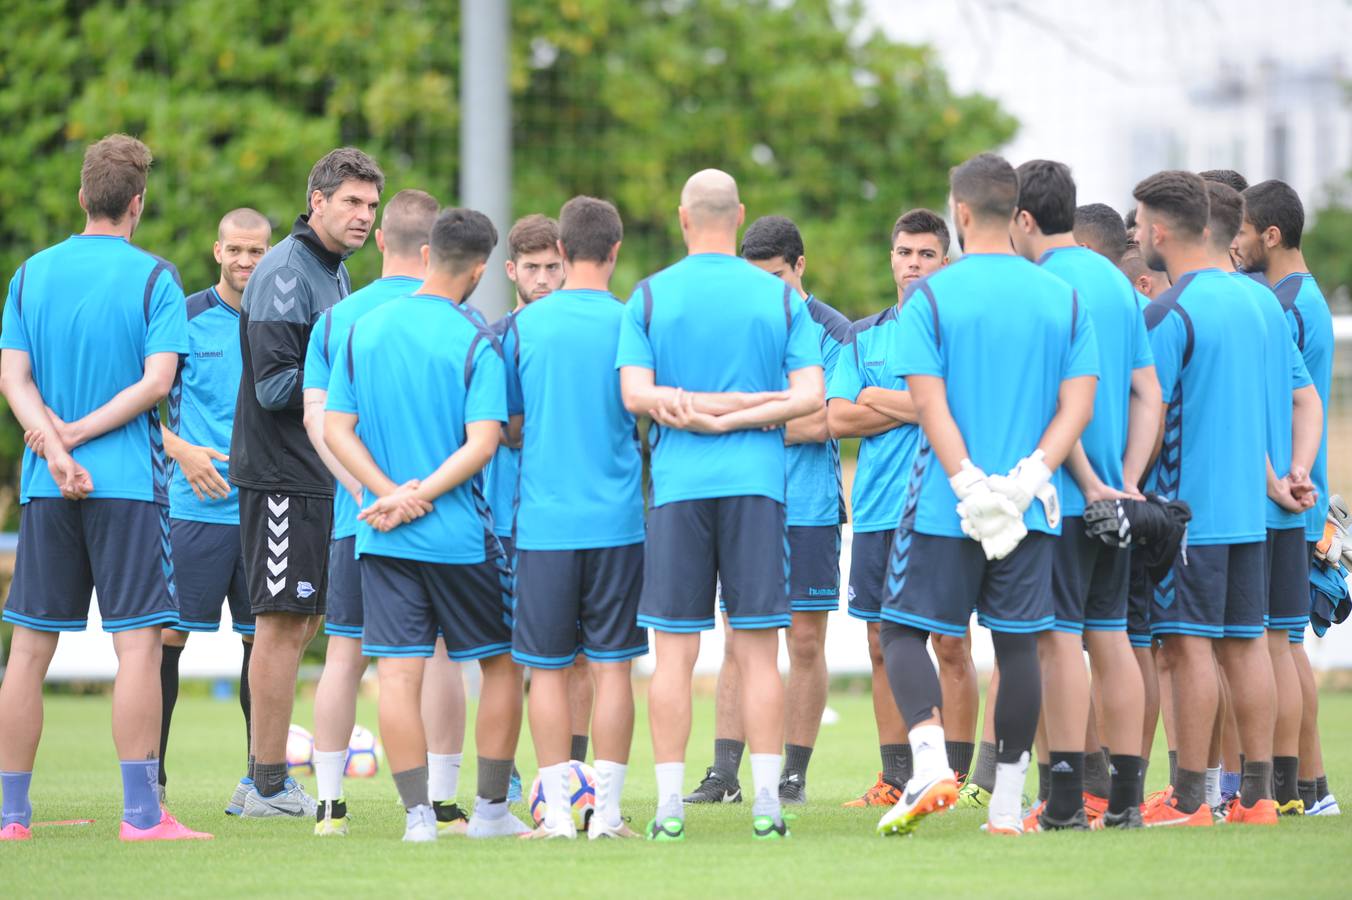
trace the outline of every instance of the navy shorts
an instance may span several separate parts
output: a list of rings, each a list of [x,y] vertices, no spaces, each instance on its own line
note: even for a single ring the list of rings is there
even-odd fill
[[[1078,634],[1086,630],[1103,631],[1125,631],[1127,627],[1127,601],[1129,582],[1129,550],[1111,547],[1085,534],[1082,516],[1067,516],[1062,523],[1062,534],[1055,542],[1052,567],[1052,585],[1055,620],[1053,630]]]
[[[1268,598],[1267,627],[1273,630],[1299,629],[1302,633],[1309,620],[1310,608],[1310,594],[1309,571],[1311,557],[1302,527],[1267,531]]]
[[[333,502],[333,498],[281,494],[242,488],[238,490],[243,551],[251,598],[251,609],[255,615],[277,612],[307,616],[324,614],[325,608]]]
[[[444,637],[450,659],[462,662],[506,654],[511,650],[512,620],[510,594],[510,575],[501,556],[472,564],[440,564],[367,554],[359,559],[364,618],[362,652],[367,657],[432,657],[438,635]]]
[[[1129,584],[1127,610],[1127,630],[1129,641],[1133,648],[1150,649],[1153,643],[1153,639],[1150,629],[1150,610],[1153,598],[1153,590],[1143,557],[1136,554],[1129,554]]]
[[[882,531],[853,533],[847,609],[849,616],[869,622],[879,622],[886,590],[887,563],[895,533],[895,528]]]
[[[1289,631],[1289,643],[1294,644],[1304,645],[1306,632],[1309,626],[1308,597],[1307,598],[1307,612],[1300,625],[1291,627]],[[1317,541],[1307,541],[1306,548],[1306,566],[1310,565],[1317,548]]]
[[[1252,543],[1193,546],[1180,553],[1168,575],[1155,588],[1150,614],[1150,628],[1154,636],[1175,634],[1210,638],[1258,638],[1264,634],[1267,601],[1266,541]]]
[[[355,535],[330,541],[327,598],[325,614],[325,635],[358,639],[362,638],[363,621],[361,572],[355,554]]]
[[[790,572],[789,577],[790,605],[793,612],[829,612],[838,609],[840,592],[840,564],[841,530],[839,525],[821,526],[788,526]]]
[[[977,612],[979,623],[992,631],[1008,633],[1036,633],[1050,629],[1054,622],[1051,588],[1053,546],[1058,538],[1041,532],[1030,532],[1009,557],[988,562],[979,542],[966,538],[933,536],[898,528],[888,562],[887,593],[880,616],[885,620],[938,634],[960,637],[966,634],[973,609]]]
[[[22,507],[14,576],[2,618],[6,622],[40,631],[84,631],[92,592],[97,593],[104,632],[117,632],[155,626],[173,626],[180,618],[171,551],[168,507],[153,502],[121,499],[88,499],[76,502],[58,498],[34,498]]]
[[[640,543],[616,547],[568,550],[522,550],[518,552],[517,593],[512,640],[512,656],[520,665],[553,669],[572,666],[580,650],[590,661],[617,662],[633,659],[648,653],[647,633],[636,621],[643,580],[644,545]]]
[[[730,627],[741,629],[783,628],[792,625],[788,588],[789,550],[784,505],[762,495],[671,502],[650,510],[644,564],[644,580],[638,615],[639,626],[673,633],[693,633],[714,628],[715,592],[719,584]]]
[[[220,626],[222,602],[228,602],[234,633],[251,636],[255,630],[243,564],[239,525],[171,519],[171,542],[180,617],[173,629],[185,632],[217,632]]]

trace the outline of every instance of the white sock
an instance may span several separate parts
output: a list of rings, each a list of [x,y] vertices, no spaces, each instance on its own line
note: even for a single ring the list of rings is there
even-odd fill
[[[658,819],[674,817],[684,820],[682,794],[684,774],[684,762],[655,763],[655,770],[658,792]]]
[[[778,754],[761,754],[751,753],[750,758],[753,777],[753,815],[769,815],[778,818],[780,814],[778,788],[782,765],[782,756]]]
[[[1030,759],[1029,754],[1025,751],[1016,763],[996,763],[996,779],[989,803],[989,821],[1020,821],[1022,810],[1022,794]]]
[[[317,782],[317,801],[335,801],[342,798],[342,786],[347,758],[347,750],[321,751],[316,749],[313,754],[313,759]]]
[[[616,827],[622,822],[620,801],[627,770],[627,764],[597,759],[594,768],[597,774],[596,789],[596,803],[593,815],[607,826]]]
[[[541,767],[539,771],[546,809],[545,826],[552,828],[560,827],[567,817],[572,815],[567,786],[570,769],[568,761],[554,765]]]
[[[1221,803],[1221,790],[1220,786],[1222,767],[1218,766],[1214,768],[1208,767],[1205,774],[1205,803],[1213,809],[1218,809]]]
[[[952,773],[948,763],[944,729],[941,725],[921,725],[910,730],[908,737],[912,752],[914,778],[920,781],[926,781]]]
[[[434,802],[454,802],[458,789],[458,780],[463,757],[463,753],[447,754],[437,754],[427,753],[429,780],[429,797]]]

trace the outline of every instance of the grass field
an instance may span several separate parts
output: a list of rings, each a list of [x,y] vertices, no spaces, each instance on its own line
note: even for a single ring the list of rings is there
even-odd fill
[[[320,893],[338,896],[410,896],[420,891],[495,897],[884,896],[1122,896],[1255,895],[1262,890],[1302,896],[1347,896],[1345,864],[1352,835],[1352,816],[1283,821],[1278,828],[1217,828],[1204,830],[1032,835],[1013,840],[988,837],[977,829],[984,812],[957,810],[931,820],[912,838],[879,839],[872,833],[879,811],[839,808],[870,783],[877,769],[876,741],[867,696],[835,693],[830,702],[841,718],[823,729],[809,775],[810,804],[799,809],[790,842],[766,844],[751,840],[747,805],[692,809],[686,844],[473,842],[453,838],[425,847],[401,844],[403,815],[388,775],[348,783],[354,831],[347,839],[315,840],[306,820],[230,820],[220,812],[240,773],[243,740],[237,704],[198,696],[180,700],[170,756],[170,807],[186,824],[216,833],[215,841],[197,844],[122,846],[115,838],[120,812],[120,783],[108,729],[109,703],[105,697],[49,697],[46,730],[32,793],[37,821],[94,818],[95,825],[37,828],[32,843],[0,845],[0,896],[271,896]],[[1332,788],[1352,802],[1352,693],[1329,693],[1323,699],[1324,742]],[[638,828],[649,820],[655,790],[646,725],[641,710],[624,810]],[[699,699],[687,781],[692,786],[711,753],[712,698]],[[1159,787],[1168,772],[1161,739],[1150,773],[1150,787]],[[471,758],[461,778],[461,803],[471,799],[475,781]],[[529,739],[523,735],[520,769],[533,776]],[[358,721],[375,726],[375,707],[364,699]],[[295,721],[310,725],[311,708],[301,701]]]

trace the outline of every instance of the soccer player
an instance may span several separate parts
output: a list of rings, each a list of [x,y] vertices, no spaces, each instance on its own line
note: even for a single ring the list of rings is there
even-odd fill
[[[783,734],[783,687],[777,668],[778,630],[791,625],[785,509],[786,453],[780,425],[819,410],[823,404],[822,359],[806,306],[789,285],[735,255],[737,232],[745,217],[734,179],[723,171],[707,169],[690,176],[682,190],[679,217],[689,256],[640,283],[627,305],[616,358],[626,408],[636,416],[649,415],[654,421],[651,499],[639,624],[655,630],[656,658],[649,703],[658,789],[658,809],[647,835],[654,840],[683,840],[684,816],[681,792],[691,713],[691,680],[702,631],[714,628],[714,586],[720,582],[742,686],[743,725],[751,755],[754,790],[753,835],[764,840],[787,837],[778,795]]]
[[[486,216],[473,210],[449,209],[438,215],[430,233],[426,280],[416,293],[386,302],[357,321],[338,347],[328,392],[324,439],[336,458],[365,488],[355,546],[362,578],[363,653],[376,658],[380,685],[380,729],[396,786],[407,813],[404,841],[435,841],[439,833],[429,797],[427,743],[420,712],[426,658],[432,656],[439,629],[452,660],[479,660],[483,676],[476,732],[479,787],[469,837],[511,836],[527,830],[507,809],[506,793],[521,717],[521,673],[510,657],[510,579],[478,476],[496,448],[506,416],[506,387],[500,345],[463,304],[481,279],[498,234]]]
[[[647,653],[647,636],[636,620],[643,579],[643,503],[635,418],[623,406],[614,360],[625,308],[608,290],[624,231],[613,204],[583,195],[568,201],[559,213],[559,243],[568,285],[520,311],[503,347],[524,411],[519,504],[516,520],[517,588],[512,654],[516,662],[533,668],[528,711],[547,813],[533,838],[576,838],[568,786],[575,730],[570,707],[570,673],[580,649],[596,682],[596,803],[588,831],[589,839],[638,837],[621,819],[620,802],[633,734],[632,660]]]
[[[1073,225],[1073,236],[1076,243],[1100,254],[1116,266],[1120,264],[1128,248],[1128,241],[1123,218],[1111,207],[1101,202],[1077,207],[1074,212]]]
[[[242,207],[226,214],[220,221],[213,250],[221,271],[216,285],[186,298],[189,352],[168,401],[168,421],[162,432],[166,456],[174,462],[169,487],[170,536],[180,610],[179,622],[162,632],[161,690],[163,695],[159,779],[162,803],[166,781],[165,761],[172,717],[179,690],[179,662],[190,633],[218,631],[223,600],[229,603],[233,629],[242,636],[243,648],[239,693],[247,736],[250,730],[248,674],[254,628],[242,558],[237,494],[225,477],[238,385],[242,368],[239,339],[239,312],[243,289],[271,243],[271,224],[257,211]],[[225,811],[236,816],[242,809],[232,803]]]
[[[891,365],[891,348],[905,291],[914,283],[947,265],[950,235],[941,215],[925,209],[914,209],[900,215],[892,228],[890,261],[897,301],[882,311],[857,322],[831,378],[827,391],[828,423],[833,436],[862,438],[852,490],[852,542],[848,614],[865,622],[872,670],[872,697],[883,768],[873,786],[846,806],[890,806],[898,801],[911,772],[911,753],[903,721],[889,687],[878,636],[888,556],[896,524],[900,520],[907,482],[920,433],[904,377]],[[963,640],[935,634],[933,642],[941,667],[941,682],[946,656],[938,648]]]
[[[1087,647],[1100,697],[1113,776],[1106,807],[1095,803],[1091,812],[1109,827],[1141,828],[1138,798],[1142,786],[1141,728],[1145,708],[1142,678],[1127,637],[1128,550],[1112,548],[1085,533],[1083,514],[1087,503],[1135,496],[1158,433],[1161,397],[1141,308],[1131,286],[1110,258],[1078,243],[1086,227],[1075,207],[1076,186],[1069,168],[1061,162],[1034,160],[1019,165],[1018,209],[1010,235],[1016,251],[1073,287],[1077,303],[1087,312],[1097,339],[1100,374],[1092,418],[1067,458],[1061,499],[1062,531],[1052,553],[1052,588],[1056,623],[1039,638],[1045,701],[1038,756],[1051,766],[1047,804],[1024,824],[1040,830],[1086,828],[1085,737],[1091,720],[1090,685],[1082,658]],[[1125,233],[1115,212],[1105,206],[1091,241],[1117,254],[1125,250]]]
[[[1330,409],[1334,344],[1331,315],[1324,297],[1305,263],[1300,247],[1304,224],[1304,210],[1297,193],[1281,181],[1269,180],[1244,190],[1245,218],[1235,243],[1241,269],[1262,273],[1282,304],[1288,325],[1325,410]],[[1302,688],[1303,708],[1300,750],[1300,779],[1310,784],[1306,796],[1316,801],[1305,812],[1316,814],[1339,809],[1328,790],[1318,739],[1317,716],[1318,699],[1308,657],[1303,649],[1304,625],[1291,629],[1292,653]],[[1330,496],[1327,475],[1327,415],[1311,478],[1317,492],[1315,505],[1306,514],[1306,540],[1313,543],[1321,539]]]
[[[785,427],[788,467],[786,511],[789,538],[790,600],[793,621],[786,635],[790,665],[786,694],[784,765],[778,790],[782,804],[806,803],[806,773],[826,703],[828,682],[824,651],[828,613],[838,606],[840,526],[845,519],[838,446],[829,434],[824,407],[810,417],[789,422]],[[790,285],[806,305],[811,320],[810,329],[820,348],[828,382],[850,330],[849,320],[802,287],[806,261],[802,238],[795,223],[782,216],[765,216],[750,224],[742,239],[741,256]],[[739,673],[728,641],[717,683],[715,762],[696,791],[684,798],[685,802],[741,802],[737,773],[744,748]]]
[[[1129,242],[1121,260],[1118,265],[1120,270],[1128,279],[1139,295],[1147,300],[1156,300],[1172,286],[1167,272],[1155,271],[1147,265],[1139,245],[1134,242]]]
[[[285,749],[301,655],[325,610],[329,542],[332,525],[334,479],[310,441],[303,423],[303,364],[310,333],[317,318],[351,291],[344,258],[364,246],[373,224],[385,178],[376,163],[362,151],[347,146],[330,152],[312,167],[307,186],[307,212],[297,217],[290,234],[265,254],[243,293],[240,329],[243,363],[229,463],[230,482],[238,487],[244,562],[256,626],[254,653],[250,665],[253,737],[249,776],[238,786],[243,816],[313,816],[317,805],[287,773]]]
[[[27,435],[20,489],[22,509],[15,573],[2,619],[15,627],[0,696],[0,840],[31,840],[32,809],[28,793],[42,728],[42,683],[62,632],[84,630],[92,590],[97,590],[104,631],[111,633],[118,660],[113,703],[113,737],[121,767],[124,798],[120,836],[123,841],[172,840],[211,837],[188,829],[162,808],[156,791],[159,755],[161,628],[179,621],[170,552],[166,466],[157,409],[172,387],[180,360],[189,351],[184,296],[172,265],[130,244],[144,211],[151,151],[133,137],[115,133],[87,147],[80,175],[79,201],[87,216],[84,231],[25,260],[9,284],[0,337],[0,390]]]
[[[1146,319],[1165,406],[1161,448],[1153,476],[1153,492],[1191,505],[1187,554],[1155,588],[1149,619],[1153,637],[1162,640],[1176,715],[1178,768],[1172,795],[1145,810],[1146,825],[1211,825],[1214,817],[1205,797],[1207,758],[1218,705],[1217,658],[1233,690],[1245,759],[1240,802],[1232,805],[1227,821],[1257,823],[1277,821],[1270,793],[1274,692],[1271,660],[1264,642],[1266,435],[1265,416],[1252,416],[1254,400],[1265,396],[1266,327],[1260,311],[1232,276],[1214,267],[1206,239],[1209,203],[1205,184],[1197,174],[1165,170],[1136,185],[1138,234],[1147,265],[1167,268],[1174,286],[1146,309]]]
[[[1005,159],[986,152],[956,167],[950,175],[952,217],[966,255],[961,262],[912,285],[901,310],[893,348],[896,371],[905,376],[923,432],[890,556],[881,637],[889,681],[908,728],[915,770],[899,801],[879,821],[879,833],[908,833],[923,816],[952,806],[959,790],[946,756],[942,690],[924,643],[930,632],[963,636],[973,609],[992,633],[1002,680],[994,714],[999,763],[987,816],[991,833],[1021,833],[1020,798],[1041,702],[1037,633],[1052,627],[1051,571],[1059,466],[1079,437],[1092,413],[1098,362],[1092,322],[1068,285],[1011,252],[1010,233],[1018,192],[1017,174]],[[1019,347],[1017,379],[993,362],[1006,356],[1010,347]]]

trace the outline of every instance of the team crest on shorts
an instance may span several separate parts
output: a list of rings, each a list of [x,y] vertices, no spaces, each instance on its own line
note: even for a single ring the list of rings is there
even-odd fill
[[[307,599],[315,593],[315,589],[312,584],[306,581],[302,581],[297,583],[296,592],[297,596],[302,599]]]

